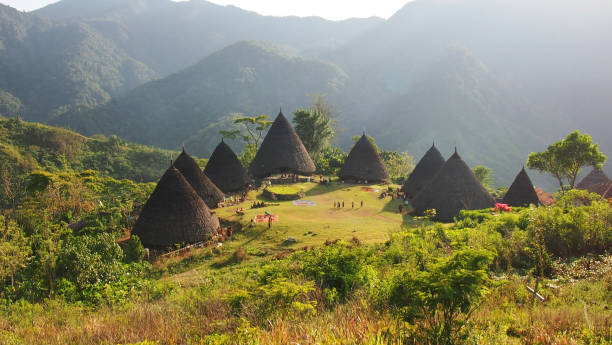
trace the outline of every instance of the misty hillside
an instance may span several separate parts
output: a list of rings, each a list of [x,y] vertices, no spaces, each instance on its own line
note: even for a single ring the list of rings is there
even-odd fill
[[[69,113],[56,119],[52,123],[68,126],[84,134],[114,133],[125,139],[170,148],[176,148],[203,128],[233,113],[256,115],[263,113],[275,116],[280,104],[290,110],[307,105],[308,96],[323,93],[334,99],[343,92],[347,77],[342,70],[331,64],[316,60],[289,56],[266,44],[244,41],[233,45],[213,54],[191,67],[164,79],[146,84],[111,102],[95,109]],[[192,149],[195,154],[209,154],[217,143],[211,143],[212,147],[200,147]]]
[[[535,130],[522,126],[533,114],[526,102],[515,94],[512,88],[492,75],[485,65],[463,47],[453,47],[424,71],[418,75],[409,91],[398,96],[383,107],[379,119],[372,131],[378,139],[379,144],[388,149],[415,152],[423,152],[431,145],[432,139],[447,155],[456,145],[467,162],[473,164],[480,164],[492,167],[520,167],[524,164],[526,155],[537,145],[546,144],[536,134]],[[493,170],[496,180],[507,181],[513,179],[517,169],[498,169]]]
[[[343,47],[326,56],[344,69],[350,75],[368,70],[367,83],[379,84],[398,97],[415,92],[422,74],[451,47],[457,45],[465,47],[488,67],[490,74],[510,85],[518,104],[506,99],[507,108],[496,115],[505,116],[523,106],[524,111],[510,116],[525,116],[519,126],[530,129],[546,142],[557,140],[572,130],[577,129],[591,134],[605,152],[612,153],[612,138],[609,134],[612,115],[612,98],[604,96],[612,93],[612,44],[612,3],[604,0],[577,1],[573,0],[516,1],[512,0],[418,0],[408,3],[385,23],[370,30]],[[395,147],[409,147],[403,142],[396,142]],[[543,144],[529,150],[541,150],[545,148]],[[428,141],[422,141],[421,146],[426,145]]]
[[[132,1],[116,0],[64,0],[35,11],[35,13],[55,20],[78,19],[95,28],[108,39],[124,49],[133,57],[143,62],[162,76],[175,72],[197,62],[204,57],[237,41],[244,40],[268,41],[300,51],[316,52],[337,47],[383,21],[379,18],[355,19],[340,21],[331,21],[316,17],[301,18],[295,17],[274,17],[264,16],[232,6],[221,6],[202,0],[175,2],[168,0],[136,0]]]
[[[184,143],[196,154],[206,156],[219,139],[218,130],[231,127],[232,112],[275,115],[280,104],[289,114],[297,107],[307,107],[313,94],[325,94],[338,111],[341,131],[336,140],[346,151],[351,147],[351,136],[366,129],[384,149],[405,150],[417,158],[434,139],[447,154],[457,145],[470,164],[484,164],[491,167],[497,184],[509,184],[531,151],[540,151],[576,128],[592,135],[604,153],[612,154],[611,120],[612,56],[612,2],[601,0],[543,0],[536,3],[524,0],[416,0],[408,3],[387,21],[373,18],[333,22],[314,17],[266,17],[230,6],[219,6],[203,1],[173,2],[169,0],[63,0],[27,15],[3,6],[0,36],[3,48],[0,52],[0,68],[8,77],[0,81],[0,112],[58,124],[89,134],[116,134],[124,138],[146,144],[175,149]]]
[[[57,23],[35,15],[20,12],[9,7],[0,5],[0,80],[0,88],[16,97],[22,105],[19,112],[22,117],[41,121],[47,119],[51,113],[61,111],[72,106],[91,105],[108,101],[111,97],[126,91],[152,79],[155,73],[145,65],[132,58],[94,29],[84,23],[74,22]]]
[[[224,7],[203,1],[175,2],[168,0],[109,1],[95,0],[64,0],[31,13],[24,13],[0,4],[0,74],[0,88],[18,98],[23,105],[20,115],[29,120],[43,121],[77,107],[103,103],[146,82],[184,69],[210,54],[237,41],[247,39],[271,41],[293,51],[314,52],[335,47],[382,21],[378,18],[360,19],[332,22],[321,18],[267,17],[233,7]]]

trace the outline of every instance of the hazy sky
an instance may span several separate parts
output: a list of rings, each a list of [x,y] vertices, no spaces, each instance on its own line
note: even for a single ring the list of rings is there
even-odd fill
[[[384,18],[388,18],[410,0],[380,0],[376,1],[372,0],[208,0],[211,2],[223,5],[231,4],[241,8],[257,12],[265,15],[288,16],[286,15],[309,16],[315,15],[334,20],[343,19],[351,17],[363,17],[378,16]],[[0,3],[9,5],[20,10],[28,11],[36,9],[57,1],[58,0],[0,0]]]

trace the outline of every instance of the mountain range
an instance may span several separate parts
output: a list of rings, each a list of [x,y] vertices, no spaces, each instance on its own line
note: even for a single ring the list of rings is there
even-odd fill
[[[404,150],[418,158],[434,140],[446,155],[456,146],[469,163],[490,166],[496,183],[508,185],[531,151],[540,151],[575,128],[591,134],[604,153],[612,154],[612,99],[612,3],[605,0],[541,0],[416,0],[408,3],[387,21],[379,18],[355,19],[335,22],[313,17],[266,17],[231,6],[220,6],[200,0],[173,2],[168,0],[63,0],[29,14],[0,5],[0,92],[0,114],[66,126],[85,134],[115,134],[129,140],[174,150],[184,143],[195,154],[207,156],[219,139],[218,129],[230,126],[233,113],[274,115],[281,105],[289,115],[296,107],[306,107],[314,95],[323,93],[339,112],[339,126],[343,129],[336,142],[348,150],[351,136],[366,129],[383,149]],[[551,186],[545,179],[535,175],[536,182]]]

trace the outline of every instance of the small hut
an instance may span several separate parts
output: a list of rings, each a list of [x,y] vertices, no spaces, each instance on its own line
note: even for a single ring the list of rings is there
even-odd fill
[[[295,130],[283,114],[282,109],[270,128],[250,166],[250,173],[257,177],[266,177],[274,174],[287,173],[292,173],[304,175],[311,175],[316,171],[315,166],[312,160]]]
[[[364,133],[354,146],[347,157],[339,173],[339,177],[344,180],[349,180],[375,182],[387,182],[389,178],[387,171],[376,149]]]
[[[406,199],[411,200],[432,180],[445,163],[445,160],[433,143],[432,146],[419,161],[405,183],[402,188]]]
[[[209,208],[217,208],[219,203],[224,200],[224,194],[203,172],[195,160],[183,150],[174,163],[174,167],[180,171],[181,173],[191,185],[196,192],[204,201]]]
[[[525,207],[531,204],[538,205],[539,203],[539,198],[531,181],[524,168],[519,173],[503,198],[503,203],[516,207]]]
[[[252,182],[244,168],[231,148],[222,140],[215,149],[210,158],[204,170],[205,175],[209,177],[212,182],[222,191],[225,193],[231,193],[246,189]]]
[[[455,152],[446,162],[427,187],[413,199],[412,204],[418,214],[422,214],[429,209],[436,209],[436,220],[447,222],[453,221],[454,217],[458,216],[460,210],[467,209],[482,209],[492,207],[495,201],[478,180],[472,171],[455,150]]]
[[[184,243],[192,243],[209,240],[216,232],[219,227],[219,219],[211,213],[208,207],[183,176],[176,168],[171,167],[163,175],[149,199],[144,206],[136,223],[131,233],[139,236],[144,246],[150,248],[162,248]]]
[[[603,170],[598,168],[594,168],[589,174],[576,185],[576,189],[586,189],[591,186],[611,181],[608,177],[603,171]]]

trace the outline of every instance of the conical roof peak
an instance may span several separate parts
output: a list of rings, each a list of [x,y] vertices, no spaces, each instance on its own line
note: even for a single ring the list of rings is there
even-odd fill
[[[531,204],[538,205],[539,203],[539,199],[536,191],[524,167],[523,167],[506,193],[503,199],[503,202],[511,206],[518,207],[525,207]]]
[[[247,188],[252,182],[244,168],[231,148],[222,140],[217,146],[213,152],[204,171],[204,172],[220,190],[226,193],[232,193]]]
[[[365,134],[364,134],[353,147],[346,159],[339,173],[339,176],[344,179],[353,180],[365,180],[374,182],[379,181],[387,181],[389,177],[385,167],[375,147]]]
[[[583,179],[576,185],[576,188],[581,189],[588,189],[588,187],[592,186],[597,184],[604,183],[611,181],[608,177],[603,171],[602,169],[597,168],[593,168],[593,170]]]
[[[136,223],[133,228],[132,233],[138,235],[145,247],[165,247],[183,243],[191,243],[209,240],[215,233],[219,226],[219,221],[210,211],[204,202],[197,194],[178,169],[171,167],[165,173],[159,181],[155,189],[144,206]]]
[[[224,198],[224,194],[202,171],[198,164],[190,155],[183,151],[175,161],[175,167],[180,171],[196,192],[204,201],[209,208],[216,208],[219,202],[221,202]]]
[[[250,166],[250,172],[257,177],[263,177],[278,173],[294,173],[306,175],[312,175],[316,170],[313,162],[296,132],[285,116],[280,112],[272,124],[257,153]]]
[[[402,187],[406,199],[413,199],[420,191],[426,187],[439,171],[445,163],[445,160],[442,155],[436,147],[432,146],[419,161]]]
[[[435,209],[437,213],[436,218],[442,221],[451,221],[458,215],[460,210],[465,209],[480,209],[492,207],[495,201],[478,180],[468,165],[455,152],[444,164],[437,174],[426,187],[413,199],[412,204],[418,214],[422,214],[428,209]]]

